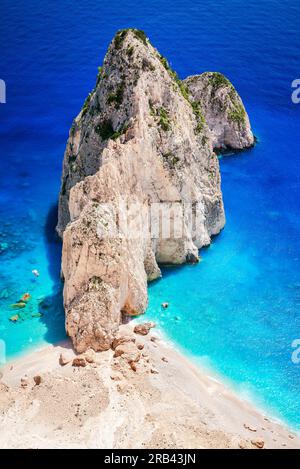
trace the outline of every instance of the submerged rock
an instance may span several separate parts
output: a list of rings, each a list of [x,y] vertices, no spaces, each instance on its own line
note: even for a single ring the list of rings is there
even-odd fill
[[[20,301],[16,303],[10,305],[11,308],[16,309],[21,309],[26,307],[26,303],[24,301]]]
[[[10,294],[10,293],[6,287],[5,289],[3,289],[0,293],[0,299],[5,299],[9,298]]]
[[[7,242],[1,242],[0,245],[0,254],[1,254],[9,249],[9,246]]]
[[[66,328],[78,353],[92,347],[95,351],[109,349],[121,322],[121,315],[139,315],[147,308],[147,282],[160,277],[159,263],[178,264],[198,260],[198,249],[210,243],[211,236],[217,234],[224,227],[225,219],[221,190],[218,158],[213,151],[214,137],[204,118],[208,102],[203,112],[194,95],[196,88],[190,84],[191,78],[184,84],[170,68],[167,62],[151,44],[141,31],[131,29],[118,32],[110,45],[97,78],[96,86],[87,98],[81,111],[72,125],[65,153],[59,207],[58,233],[63,237],[62,272],[64,280],[64,303],[66,315]],[[239,127],[234,126],[239,147],[249,146],[243,126]],[[151,213],[154,208],[164,212],[163,220],[169,219],[171,229],[166,231],[158,224],[159,212]],[[147,222],[150,217],[152,224],[150,230]]]
[[[20,318],[18,314],[11,316],[10,319],[11,322],[17,322]]]

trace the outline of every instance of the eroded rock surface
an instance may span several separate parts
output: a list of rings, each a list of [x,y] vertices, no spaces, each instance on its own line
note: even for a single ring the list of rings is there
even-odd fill
[[[150,43],[143,33],[137,30],[125,30],[118,33],[110,45],[97,79],[97,83],[74,122],[70,132],[64,159],[61,191],[60,195],[58,231],[63,238],[62,273],[64,280],[64,302],[66,314],[66,329],[79,353],[88,349],[105,350],[110,347],[121,321],[122,313],[127,316],[144,313],[147,305],[147,282],[160,276],[159,263],[178,264],[197,261],[199,248],[210,243],[211,236],[220,232],[225,222],[218,159],[213,150],[215,141],[204,117],[207,107],[197,101],[195,85],[190,77],[185,85],[170,68],[168,63]],[[158,222],[154,232],[146,228],[153,207],[164,211],[162,219],[167,220],[169,210],[170,231],[166,233]],[[240,135],[239,146],[249,146],[242,127],[235,134]],[[134,224],[128,224],[128,209],[135,208]]]
[[[216,72],[205,72],[205,73],[187,78],[184,82],[188,87],[194,103],[198,103],[203,113],[206,122],[211,132],[211,140],[214,149],[223,150],[230,149],[239,150],[253,146],[254,142],[254,138],[247,113],[240,97],[230,81],[220,73]]]

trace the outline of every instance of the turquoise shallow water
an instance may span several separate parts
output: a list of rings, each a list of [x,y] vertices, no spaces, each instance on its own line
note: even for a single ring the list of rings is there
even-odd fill
[[[201,251],[202,262],[195,266],[172,267],[163,269],[163,279],[150,285],[150,300],[148,315],[160,324],[170,338],[176,342],[196,360],[230,380],[236,389],[257,402],[277,417],[284,417],[299,429],[299,365],[292,363],[292,341],[300,335],[300,285],[299,278],[300,248],[297,192],[299,188],[299,180],[297,172],[292,175],[289,168],[283,168],[278,164],[279,156],[286,152],[284,137],[289,143],[289,137],[296,129],[277,120],[280,116],[256,109],[255,113],[264,124],[260,143],[253,149],[242,154],[221,158],[222,182],[227,221],[225,229],[213,241],[210,247]],[[167,309],[161,308],[161,302],[170,302]],[[276,128],[277,148],[272,144]],[[258,125],[257,134],[261,130]]]
[[[117,29],[132,26],[144,29],[158,49],[168,58],[181,77],[207,70],[219,70],[230,78],[244,99],[259,143],[253,150],[220,160],[227,224],[221,234],[213,240],[211,247],[201,251],[202,262],[198,265],[163,269],[164,278],[149,287],[150,303],[146,316],[158,321],[167,335],[196,359],[206,364],[273,413],[300,429],[300,366],[292,363],[292,341],[300,337],[300,175],[299,145],[300,105],[291,103],[291,83],[299,74],[300,53],[299,49],[300,7],[298,0],[250,0],[246,3],[240,0],[197,1],[193,0],[107,1],[86,0],[82,2],[14,1],[2,0],[0,40],[4,46],[0,66],[0,77],[7,83],[7,104],[0,106],[0,244],[0,339],[5,342],[7,358],[65,338],[59,270],[61,247],[54,234],[57,198],[64,148],[71,123],[94,84],[97,70],[103,59],[108,44]],[[15,312],[9,307],[27,291],[32,295],[20,321],[15,324],[8,320]],[[164,300],[170,303],[169,309],[162,311],[160,305]],[[34,268],[40,271],[38,279],[31,273]]]

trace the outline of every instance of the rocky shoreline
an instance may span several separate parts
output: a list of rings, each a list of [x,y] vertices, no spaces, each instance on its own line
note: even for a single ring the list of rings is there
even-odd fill
[[[159,332],[150,323],[142,325],[122,325],[112,347],[109,351],[95,353],[92,349],[78,356],[69,342],[45,348],[7,364],[2,371],[3,376],[0,382],[0,448],[103,448],[107,449],[130,448],[237,448],[257,449],[268,448],[297,448],[300,444],[300,438],[283,425],[266,417],[247,402],[240,399],[228,388],[193,365],[170,344],[164,340]]]
[[[299,439],[281,424],[270,421],[249,404],[239,399],[226,387],[193,365],[157,333],[154,323],[125,323],[129,318],[145,312],[148,300],[147,287],[149,282],[161,276],[160,264],[198,263],[200,247],[209,245],[212,237],[224,227],[225,220],[217,152],[232,149],[238,151],[253,146],[254,140],[248,116],[241,99],[231,83],[219,72],[207,72],[180,80],[167,61],[151,44],[142,31],[130,29],[118,32],[109,47],[93,89],[71,128],[64,158],[57,231],[63,239],[62,268],[67,332],[72,341],[50,347],[23,357],[4,366],[0,381],[0,448],[270,448],[299,447]],[[156,231],[147,222],[157,205],[160,211],[154,215]],[[168,233],[164,233],[165,223],[170,224]],[[128,220],[136,222],[128,227]]]

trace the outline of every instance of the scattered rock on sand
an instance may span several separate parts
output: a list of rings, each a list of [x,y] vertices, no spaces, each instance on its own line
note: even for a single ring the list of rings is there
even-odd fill
[[[136,344],[138,349],[141,350],[145,349],[144,348],[144,344],[140,343],[138,343]]]
[[[95,362],[95,358],[94,353],[92,350],[88,350],[84,355],[84,359],[85,359],[87,363],[91,364]]]
[[[112,345],[112,349],[115,350],[119,345],[130,342],[135,342],[135,338],[133,335],[127,334],[117,333],[117,334],[113,341]]]
[[[23,378],[21,378],[21,386],[22,388],[26,388],[28,385],[28,378],[27,376]]]
[[[251,425],[244,424],[244,428],[252,432],[256,432],[258,430],[254,427],[249,426]]]
[[[159,374],[159,371],[157,369],[153,368],[151,368],[150,372],[153,374]]]
[[[119,374],[115,373],[110,376],[111,380],[116,381],[120,381],[122,378],[122,376],[118,373]]]
[[[252,445],[256,446],[257,448],[262,449],[264,447],[264,443],[265,444],[263,439],[259,438],[258,439],[252,440],[251,441]]]
[[[246,449],[248,448],[248,444],[246,440],[243,440],[239,441],[238,445],[240,449]]]
[[[42,380],[42,379],[40,375],[35,375],[33,379],[35,383],[36,386],[37,384],[37,386],[41,384]]]
[[[73,359],[72,366],[75,367],[85,367],[87,363],[86,362],[85,358],[81,357],[77,357]]]
[[[59,359],[59,363],[61,366],[65,366],[66,365],[72,361],[72,357],[65,354],[66,353],[61,353]]]
[[[137,370],[137,366],[135,362],[130,362],[130,367],[135,373]]]
[[[167,363],[168,363],[168,359],[167,358],[163,356],[161,359],[163,361]]]
[[[159,340],[160,339],[156,336],[151,336],[150,339],[151,342],[155,342]]]
[[[149,322],[145,323],[139,324],[134,327],[134,332],[137,334],[143,335],[147,335],[149,332],[151,328],[155,327],[155,323],[153,322]]]
[[[140,357],[140,353],[138,349],[134,343],[132,342],[128,342],[119,345],[116,347],[114,357],[118,357],[121,356],[125,359],[130,363],[139,361]]]

